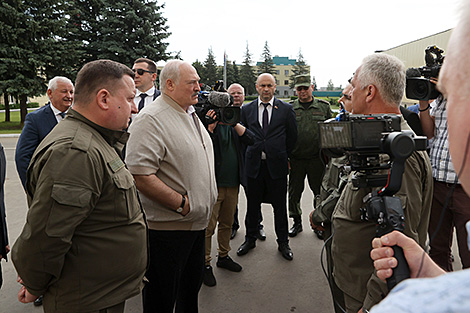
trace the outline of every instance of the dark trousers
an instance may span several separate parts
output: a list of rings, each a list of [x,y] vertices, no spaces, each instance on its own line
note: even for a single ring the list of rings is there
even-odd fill
[[[254,241],[259,230],[259,221],[261,217],[261,203],[268,203],[272,204],[274,212],[275,231],[277,236],[278,243],[284,242],[288,242],[288,233],[287,210],[286,200],[287,188],[287,176],[279,179],[273,179],[270,177],[266,162],[262,161],[259,174],[257,178],[247,178],[247,187],[246,191],[247,199],[247,212],[245,221],[246,231],[246,239]]]
[[[143,290],[143,303],[144,313],[171,313],[176,312],[193,313],[198,312],[198,294],[203,281],[205,231],[163,231],[149,230],[150,260],[149,266],[146,276],[148,280]]]
[[[461,186],[457,185],[442,218],[442,223],[437,233],[430,243],[430,257],[441,267],[448,272],[453,270],[451,259],[451,250],[454,227],[456,231],[459,253],[463,268],[470,268],[470,254],[467,242],[467,232],[465,226],[466,222],[470,220],[470,199]],[[437,227],[441,218],[442,210],[452,184],[448,184],[434,180],[434,189],[432,205],[428,232],[431,239]]]
[[[237,205],[235,210],[234,217],[233,226],[232,224],[232,229],[238,230],[240,226],[238,216],[239,209],[238,211],[238,205]],[[261,224],[263,220],[262,213],[260,210],[259,230],[260,229],[264,228],[262,224]],[[245,195],[247,198],[246,193],[246,189],[247,188],[243,187],[244,193],[245,191]]]
[[[300,205],[301,196],[304,190],[305,177],[307,177],[309,186],[315,196],[320,194],[320,189],[325,165],[320,158],[302,159],[298,159],[290,158],[289,188],[289,217],[296,219],[301,219],[302,212]],[[312,202],[312,210],[314,206]]]

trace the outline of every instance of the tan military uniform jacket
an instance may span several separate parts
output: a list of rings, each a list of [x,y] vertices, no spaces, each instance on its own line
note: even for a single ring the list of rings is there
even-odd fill
[[[376,227],[375,223],[361,221],[360,208],[364,206],[363,199],[371,190],[370,188],[357,189],[353,186],[351,180],[352,173],[333,213],[333,220],[334,232],[332,246],[332,253],[334,266],[333,273],[336,282],[342,291],[361,302],[367,297],[367,308],[380,301],[385,296],[387,288],[383,282],[376,284],[369,284],[370,291],[367,287],[368,282],[374,273],[373,261],[370,257],[371,241],[375,237]],[[421,246],[425,246],[433,190],[432,171],[430,161],[425,151],[415,151],[406,161],[401,188],[396,194],[401,200],[405,216],[405,234],[417,241]],[[402,118],[401,129],[406,130],[411,129]]]
[[[116,305],[140,293],[144,274],[147,264],[147,230],[143,212],[139,204],[133,178],[121,160],[118,153],[127,139],[128,134],[103,128],[89,121],[72,109],[67,118],[55,127],[51,133],[43,140],[33,156],[28,172],[27,188],[29,209],[25,226],[12,251],[13,262],[28,291],[35,295],[44,295],[44,312],[89,312]]]

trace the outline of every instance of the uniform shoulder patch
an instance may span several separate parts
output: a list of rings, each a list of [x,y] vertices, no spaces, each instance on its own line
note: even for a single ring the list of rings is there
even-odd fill
[[[77,130],[73,140],[71,148],[74,149],[80,150],[85,152],[89,149],[92,139],[92,133],[85,129],[80,125]]]
[[[323,99],[315,99],[324,104],[330,105],[331,104],[327,101]]]

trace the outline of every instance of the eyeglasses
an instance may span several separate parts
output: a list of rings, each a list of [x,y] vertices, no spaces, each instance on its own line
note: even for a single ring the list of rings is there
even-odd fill
[[[298,91],[307,90],[310,88],[305,86],[304,86],[300,86],[296,88]]]
[[[154,72],[142,69],[132,69],[134,73],[137,73],[139,75],[143,75],[144,73],[145,72],[153,74]]]

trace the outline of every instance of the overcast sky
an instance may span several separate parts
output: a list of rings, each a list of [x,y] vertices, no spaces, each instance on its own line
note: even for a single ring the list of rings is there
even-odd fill
[[[254,62],[259,61],[266,40],[272,55],[284,56],[296,59],[300,49],[319,87],[324,87],[331,78],[335,86],[344,86],[363,58],[377,50],[384,50],[455,27],[458,16],[458,0],[355,0],[327,0],[323,1],[301,0],[240,0],[234,1],[218,0],[173,0],[165,2],[165,7],[162,12],[172,35],[166,40],[169,44],[168,51],[180,51],[183,59],[191,63],[197,59],[202,62],[206,59],[210,47],[213,51],[218,65],[222,65],[225,50],[229,60],[234,60],[240,65],[243,61],[247,43]]]

